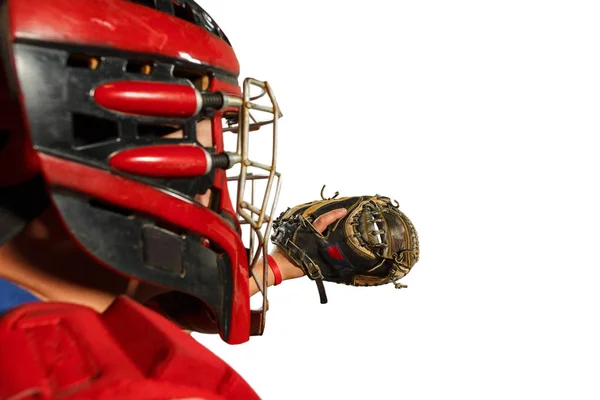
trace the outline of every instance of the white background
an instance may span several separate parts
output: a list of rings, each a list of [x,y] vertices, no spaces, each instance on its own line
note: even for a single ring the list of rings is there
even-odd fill
[[[266,333],[240,346],[227,346],[214,336],[198,336],[201,341],[237,369],[264,399],[600,399],[600,329],[597,324],[600,301],[598,150],[600,91],[600,4],[593,1],[343,1],[205,1],[201,3],[229,35],[242,65],[242,73],[271,82],[284,114],[280,128],[279,170],[285,175],[278,210],[317,198],[324,183],[328,196],[337,190],[343,195],[381,194],[396,198],[419,232],[422,258],[405,280],[410,288],[396,291],[392,285],[363,289],[328,284],[329,305],[320,305],[315,284],[306,278],[287,282],[271,290]]]

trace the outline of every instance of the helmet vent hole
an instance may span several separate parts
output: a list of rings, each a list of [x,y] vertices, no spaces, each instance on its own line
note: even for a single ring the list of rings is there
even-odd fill
[[[67,62],[67,66],[77,68],[83,68],[87,69],[94,70],[98,69],[100,62],[100,58],[84,54],[77,53],[73,53],[68,57]]]
[[[72,122],[74,146],[78,148],[119,140],[119,131],[118,124],[114,121],[106,119],[77,113],[72,113]]]
[[[187,4],[181,1],[173,0],[174,13],[176,17],[192,23],[196,24],[193,11]]]
[[[155,9],[155,4],[154,0],[128,0],[131,2],[142,5],[148,7]]]
[[[154,68],[153,62],[143,61],[132,60],[127,62],[126,71],[132,73],[140,74],[145,75],[150,75]]]
[[[198,90],[203,91],[208,91],[210,86],[210,78],[205,71],[192,70],[194,69],[179,67],[174,67],[172,75],[176,78],[181,78],[189,80]]]
[[[137,128],[137,138],[155,138],[178,139],[182,139],[185,137],[184,133],[184,129],[183,125],[179,124],[158,124],[138,123]]]

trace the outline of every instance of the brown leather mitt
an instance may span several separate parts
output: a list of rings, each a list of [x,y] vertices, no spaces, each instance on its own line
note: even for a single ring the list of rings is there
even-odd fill
[[[327,302],[323,281],[335,282],[356,286],[374,286],[394,282],[397,289],[405,286],[396,282],[408,273],[419,258],[419,245],[417,233],[411,221],[400,211],[397,203],[393,204],[388,197],[377,195],[326,199],[303,204],[289,209],[280,215],[273,224],[272,242],[282,250],[294,264],[301,268],[309,278],[316,281],[322,304]],[[343,208],[348,211],[346,215],[333,223],[322,233],[317,232],[312,224],[318,217],[330,211]]]

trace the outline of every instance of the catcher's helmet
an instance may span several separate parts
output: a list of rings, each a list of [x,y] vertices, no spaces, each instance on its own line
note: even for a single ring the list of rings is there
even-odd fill
[[[248,159],[248,132],[271,123],[274,143],[279,109],[268,83],[246,78],[242,87],[238,84],[239,64],[228,39],[212,18],[192,0],[28,0],[7,0],[0,3],[0,245],[14,236],[45,208],[54,206],[74,240],[96,261],[134,279],[169,288],[176,294],[167,303],[200,299],[214,317],[220,336],[229,343],[240,343],[249,339],[250,315],[248,284],[249,259],[255,261],[267,247],[263,245],[279,185],[279,175],[275,169],[275,145],[269,163],[257,164]],[[253,166],[266,171],[266,199],[254,207],[244,193],[245,183],[257,177],[248,172]],[[240,222],[247,222],[258,237],[257,251],[246,249],[242,241]],[[210,121],[212,143],[201,145],[196,136],[198,121]],[[236,167],[237,174],[228,180],[239,183],[235,208],[230,198],[226,170]],[[238,133],[237,148],[226,152],[223,131]],[[267,114],[266,122],[249,116],[250,108]],[[202,206],[197,196],[210,193],[210,203]],[[251,96],[252,87],[258,87],[259,95]]]

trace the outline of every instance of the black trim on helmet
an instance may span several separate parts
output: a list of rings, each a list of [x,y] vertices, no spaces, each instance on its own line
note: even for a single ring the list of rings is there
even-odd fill
[[[231,44],[228,38],[210,15],[205,10],[192,0],[127,0],[129,1],[138,4],[161,11],[196,25],[219,37],[231,46]]]
[[[173,76],[173,64],[155,60],[152,75],[136,74],[127,71],[125,66],[129,59],[121,56],[103,55],[96,70],[79,67],[76,62],[69,65],[69,57],[79,49],[72,51],[42,47],[31,44],[19,43],[14,46],[14,50],[18,74],[28,78],[20,80],[28,118],[31,138],[36,150],[109,171],[109,159],[112,154],[124,149],[155,144],[196,143],[196,124],[198,117],[175,119],[132,116],[109,111],[99,106],[90,95],[94,88],[105,82],[119,80],[141,80],[188,84],[190,80]],[[167,179],[122,175],[164,189],[176,192],[192,201],[213,185],[214,171],[206,175],[191,178]],[[184,137],[177,139],[160,138],[165,126],[174,126],[183,128]],[[148,127],[156,126],[155,135]],[[206,148],[209,152],[214,153],[214,148]]]

